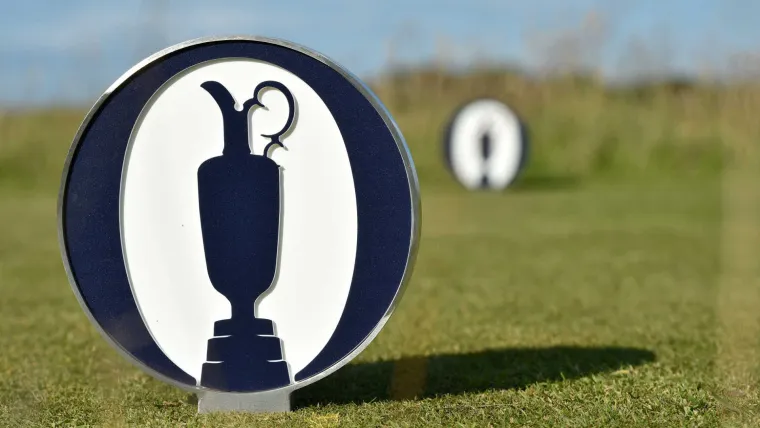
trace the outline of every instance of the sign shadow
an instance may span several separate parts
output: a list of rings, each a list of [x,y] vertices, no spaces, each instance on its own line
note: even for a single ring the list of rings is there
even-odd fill
[[[609,372],[653,362],[656,356],[653,352],[640,348],[555,346],[542,348],[509,348],[462,354],[449,354],[403,358],[398,360],[351,364],[339,370],[331,376],[293,393],[294,407],[301,408],[315,405],[361,403],[380,401],[419,399],[441,395],[475,393],[491,390],[522,389],[537,383],[575,379],[595,374]]]

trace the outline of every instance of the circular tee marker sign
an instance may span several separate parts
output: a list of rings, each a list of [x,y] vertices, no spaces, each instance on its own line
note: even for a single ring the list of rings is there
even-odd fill
[[[76,296],[92,322],[118,351],[150,375],[199,395],[199,410],[288,411],[292,391],[325,377],[347,363],[368,345],[390,317],[410,276],[420,232],[419,190],[413,163],[403,137],[382,104],[361,81],[329,59],[306,48],[274,39],[236,37],[193,40],[161,51],[129,70],[98,100],[80,127],[66,161],[59,199],[59,234],[64,264]]]
[[[486,98],[480,98],[472,101],[459,108],[450,120],[444,136],[444,149],[446,164],[456,179],[467,189],[503,190],[513,183],[526,164],[528,151],[528,143],[526,127],[510,108],[498,100]]]

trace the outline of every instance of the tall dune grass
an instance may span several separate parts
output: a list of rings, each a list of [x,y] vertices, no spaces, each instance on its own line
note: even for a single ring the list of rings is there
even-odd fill
[[[419,70],[390,75],[375,84],[376,91],[395,115],[411,147],[422,175],[429,178],[437,177],[440,172],[440,144],[444,123],[458,105],[473,97],[486,96],[500,98],[509,104],[528,125],[532,147],[528,173],[590,176],[602,174],[679,173],[716,171],[752,144],[760,144],[760,128],[757,115],[760,108],[760,87],[747,84],[723,85],[683,81],[666,81],[630,86],[610,87],[592,77],[577,75],[554,76],[538,80],[500,70],[481,70],[457,74],[445,74],[435,70]]]

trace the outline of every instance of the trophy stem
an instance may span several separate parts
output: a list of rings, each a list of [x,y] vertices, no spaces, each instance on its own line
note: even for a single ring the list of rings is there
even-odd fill
[[[255,317],[253,304],[245,304],[251,302],[234,302],[231,307],[231,319],[240,320],[253,320]]]

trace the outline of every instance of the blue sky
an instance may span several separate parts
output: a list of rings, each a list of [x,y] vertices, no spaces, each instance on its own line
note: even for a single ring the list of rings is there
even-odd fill
[[[752,24],[760,14],[760,2],[749,0],[331,0],[275,1],[245,0],[209,1],[193,0],[23,0],[0,0],[0,104],[86,103],[91,101],[132,65],[159,49],[187,39],[209,35],[254,34],[288,39],[324,53],[363,77],[381,72],[389,62],[389,51],[394,61],[411,63],[443,58],[448,64],[459,65],[484,58],[515,63],[536,70],[567,58],[582,59],[612,78],[664,70],[685,73],[726,68],[735,54],[760,52],[760,27]]]

